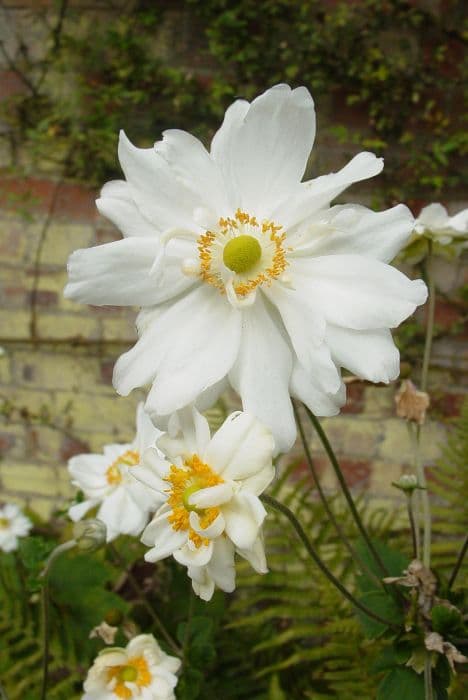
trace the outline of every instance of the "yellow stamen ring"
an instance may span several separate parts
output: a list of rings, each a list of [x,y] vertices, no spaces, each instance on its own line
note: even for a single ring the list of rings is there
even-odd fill
[[[140,456],[138,452],[133,450],[128,450],[120,456],[110,465],[106,471],[106,478],[109,485],[119,485],[122,481],[122,477],[121,466],[133,467],[138,465],[140,461]]]
[[[198,490],[224,483],[223,479],[212,470],[210,466],[201,461],[197,454],[184,461],[184,466],[180,467],[171,464],[170,474],[165,478],[169,485],[167,502],[171,509],[167,519],[175,531],[188,531],[188,537],[194,544],[198,548],[209,543],[207,538],[202,537],[190,527],[190,512],[194,511],[198,513],[201,527],[205,530],[216,518],[220,512],[218,507],[209,507],[205,509],[198,509],[190,504],[190,496]]]
[[[246,297],[260,285],[268,285],[281,276],[289,263],[286,258],[286,252],[283,246],[286,234],[281,232],[282,227],[270,221],[258,222],[256,218],[238,209],[234,217],[220,218],[218,232],[208,231],[198,237],[198,249],[200,265],[200,276],[202,280],[218,289],[222,295],[226,293],[225,283],[217,266],[219,261],[215,254],[215,246],[223,246],[222,261],[227,268],[235,273],[233,288],[237,296]],[[244,277],[247,273],[257,268],[257,273],[252,278]],[[262,257],[265,261],[265,269],[258,269]]]

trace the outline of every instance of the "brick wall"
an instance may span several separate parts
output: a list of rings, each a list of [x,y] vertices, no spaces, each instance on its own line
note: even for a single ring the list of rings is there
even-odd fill
[[[74,183],[56,181],[55,174],[18,179],[5,170],[0,175],[0,416],[0,499],[24,502],[44,518],[56,507],[62,506],[72,493],[65,462],[71,455],[86,451],[100,451],[104,443],[126,441],[132,437],[136,402],[143,396],[136,391],[126,399],[118,397],[111,385],[112,368],[117,356],[133,343],[135,310],[108,307],[100,308],[78,305],[63,298],[66,259],[73,250],[117,239],[120,234],[99,216],[93,205],[96,193]],[[411,446],[406,424],[394,415],[395,386],[383,387],[357,382],[349,385],[348,403],[340,416],[323,422],[342,462],[349,484],[366,490],[377,498],[399,498],[390,485],[411,463]],[[462,399],[468,392],[468,357],[465,337],[462,333],[445,337],[435,343],[431,382],[433,406],[425,433],[423,459],[430,466],[437,460],[451,419],[459,412]],[[466,264],[440,261],[437,265],[437,283],[447,297],[437,305],[438,326],[447,329],[462,316],[459,308],[450,301],[452,292],[468,280]],[[342,146],[322,140],[319,152],[320,170],[335,169],[347,158]],[[3,59],[0,98],[22,88]],[[333,477],[315,440],[311,444],[326,486],[333,488]],[[25,25],[31,3],[10,2],[10,21],[15,21],[14,10]],[[464,203],[454,201],[451,206],[456,212]],[[367,197],[362,191],[352,199]]]

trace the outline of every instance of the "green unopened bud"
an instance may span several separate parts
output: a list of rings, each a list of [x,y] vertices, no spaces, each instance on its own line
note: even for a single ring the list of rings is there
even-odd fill
[[[74,538],[76,541],[78,548],[85,551],[94,551],[101,547],[106,541],[106,537],[107,529],[105,524],[99,519],[86,519],[86,520],[76,522],[73,528]]]
[[[409,494],[409,495],[416,489],[420,489],[424,488],[419,485],[417,477],[414,475],[405,474],[400,477],[397,482],[392,482],[393,486]]]

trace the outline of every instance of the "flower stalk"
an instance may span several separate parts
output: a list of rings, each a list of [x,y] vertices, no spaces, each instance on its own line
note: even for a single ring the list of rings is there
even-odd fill
[[[354,520],[370,552],[381,571],[386,577],[390,574],[372,542],[359,514],[332,447],[319,421],[306,405],[304,405],[306,412],[314,427],[325,450],[336,475]]]
[[[448,589],[450,590],[454,583],[456,579],[462,564],[465,556],[468,549],[468,535],[467,535],[460,551],[457,558],[454,568],[450,577],[448,585]]]
[[[326,577],[354,607],[360,610],[369,617],[397,631],[400,628],[392,622],[382,617],[357,600],[341,583],[328,568],[324,563],[315,550],[310,540],[293,512],[285,505],[267,494],[262,494],[261,499],[262,501],[287,517],[310,556],[321,571]]]

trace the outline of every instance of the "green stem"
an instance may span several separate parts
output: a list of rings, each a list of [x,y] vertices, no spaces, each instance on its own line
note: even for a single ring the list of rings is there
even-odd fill
[[[425,700],[433,700],[432,672],[431,659],[431,653],[426,651],[424,670]]]
[[[313,547],[311,542],[294,513],[286,506],[269,495],[262,494],[261,500],[286,516],[294,528],[308,553],[321,571],[325,576],[354,607],[360,610],[369,617],[383,624],[396,630],[400,629],[397,625],[375,613],[360,602],[347,590],[328,568],[323,562]]]
[[[419,558],[419,551],[417,533],[415,520],[413,510],[413,494],[410,492],[407,496],[407,509],[410,528],[412,539],[413,558]]]
[[[112,555],[117,562],[119,566],[125,569],[125,573],[128,580],[139,600],[144,607],[164,638],[167,643],[176,654],[181,655],[181,649],[166,628],[164,624],[148,601],[145,594],[130,569],[126,566],[124,561],[113,544],[108,543],[107,546]]]
[[[347,550],[360,569],[378,585],[383,586],[382,582],[366,565],[362,560],[341,527],[330,506],[321,485],[320,479],[314,464],[307,441],[304,429],[300,417],[298,407],[293,400],[293,408],[307,463],[315,483],[318,493],[329,519]]]
[[[49,578],[52,565],[58,556],[64,552],[76,546],[76,541],[73,539],[56,547],[52,552],[46,562],[45,567],[40,576],[44,579],[41,591],[41,610],[42,632],[43,645],[42,666],[42,679],[40,700],[46,700],[48,676],[49,648],[50,624],[49,595]]]
[[[465,556],[468,549],[468,535],[467,535],[460,551],[457,558],[455,565],[449,580],[448,587],[449,591],[453,585],[455,581],[462,564]]]
[[[0,696],[1,700],[9,700],[8,697],[7,693],[2,683],[0,681]]]
[[[381,571],[386,576],[390,575],[379,554],[373,544],[358,512],[342,472],[335,454],[321,425],[316,416],[304,405],[305,410],[315,429],[323,446],[333,468],[351,512],[354,520],[370,552]]]

